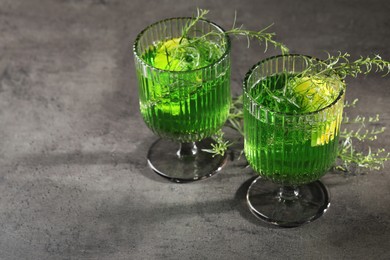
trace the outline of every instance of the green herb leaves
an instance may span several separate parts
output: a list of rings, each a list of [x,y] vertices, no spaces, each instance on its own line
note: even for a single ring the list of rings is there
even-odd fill
[[[320,68],[317,73],[319,75],[323,75],[327,76],[332,75],[337,75],[340,79],[344,79],[348,76],[356,77],[360,74],[368,74],[372,72],[385,72],[384,76],[390,73],[390,62],[383,59],[378,55],[363,57],[362,56],[354,61],[349,60],[351,56],[348,52],[342,53],[340,52],[336,55],[332,55],[328,53],[328,57],[324,60],[314,60],[309,58],[305,61],[308,63],[307,69],[301,74],[305,75],[307,73],[312,72],[314,67]]]

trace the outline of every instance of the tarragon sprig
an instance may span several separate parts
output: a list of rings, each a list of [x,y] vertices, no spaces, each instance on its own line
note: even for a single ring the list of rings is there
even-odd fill
[[[347,137],[340,142],[339,150],[338,155],[339,162],[335,165],[335,169],[345,172],[353,172],[353,168],[357,166],[358,171],[363,170],[379,170],[384,167],[384,163],[390,159],[390,153],[386,153],[385,148],[379,148],[376,152],[372,152],[371,147],[368,147],[368,152],[366,153],[356,150],[353,141],[353,137]]]
[[[301,74],[303,75],[310,74],[313,76],[313,70],[318,71],[314,75],[325,76],[331,76],[335,75],[342,80],[349,76],[356,77],[360,74],[366,75],[372,72],[385,72],[384,76],[390,73],[390,62],[382,59],[382,57],[377,54],[371,56],[361,57],[353,61],[350,60],[351,55],[347,52],[343,53],[339,52],[338,54],[333,56],[328,53],[328,57],[324,60],[317,60],[310,58],[306,58],[307,68]]]
[[[288,104],[301,110],[301,107],[296,102],[296,93],[290,88],[296,84],[295,80],[301,78],[306,78],[312,82],[321,82],[321,85],[327,85],[331,86],[340,83],[348,76],[356,77],[360,74],[366,75],[372,72],[384,72],[384,76],[390,73],[390,62],[382,59],[379,55],[376,55],[364,57],[352,61],[348,52],[344,53],[339,52],[333,56],[328,53],[328,57],[324,60],[320,60],[306,56],[301,56],[305,63],[306,68],[302,71],[295,74],[295,76],[288,79],[289,84],[284,84],[284,88],[277,90],[270,89],[266,86],[262,86],[262,91],[267,93],[267,97],[273,106],[277,107],[281,104]],[[333,100],[334,96],[330,95],[328,96],[323,96],[324,102],[325,104]],[[335,91],[334,95],[338,95]],[[306,98],[310,99],[310,95]]]
[[[258,31],[250,30],[243,29],[243,25],[236,27],[236,12],[235,14],[232,28],[224,32],[211,31],[211,32],[192,38],[189,37],[189,33],[194,26],[201,20],[205,20],[209,10],[201,9],[197,8],[197,13],[195,17],[187,22],[183,28],[182,33],[180,37],[179,45],[175,49],[179,52],[186,48],[194,46],[194,43],[207,39],[207,37],[211,36],[217,36],[222,37],[228,35],[238,37],[242,36],[247,38],[249,48],[251,38],[257,40],[260,44],[264,43],[266,52],[270,44],[276,48],[280,49],[282,53],[288,53],[289,49],[283,44],[274,40],[275,33],[271,33],[266,31],[272,26],[272,24],[263,29]]]
[[[340,137],[346,139],[350,138],[354,138],[360,141],[364,141],[367,140],[372,141],[377,139],[377,135],[382,133],[384,132],[386,128],[384,127],[376,128],[375,126],[370,129],[363,129],[366,128],[366,123],[370,124],[373,123],[377,123],[380,121],[379,114],[378,115],[377,113],[375,117],[368,117],[361,116],[359,115],[352,119],[351,119],[345,114],[343,118],[342,122],[344,126],[354,125],[358,125],[357,129],[348,129],[347,127],[342,131],[340,131]],[[348,106],[344,106],[345,108]]]
[[[203,149],[201,150],[205,152],[212,153],[213,155],[213,157],[219,155],[224,156],[224,155],[228,149],[228,147],[232,145],[232,143],[227,140],[224,139],[224,132],[221,130],[220,130],[212,136],[212,139],[216,142],[211,144],[212,149]]]
[[[273,26],[273,24],[270,25],[261,30],[258,31],[248,30],[243,29],[243,25],[236,27],[236,16],[237,14],[235,12],[235,16],[232,28],[229,30],[225,32],[225,34],[237,37],[242,36],[246,37],[247,41],[247,46],[249,49],[251,39],[256,39],[260,44],[264,42],[265,46],[265,48],[264,52],[268,51],[268,45],[270,44],[274,45],[275,48],[279,48],[283,54],[288,53],[289,49],[283,44],[274,40],[273,38],[276,34],[272,32],[273,33],[266,32],[269,28]]]
[[[183,27],[182,32],[181,38],[179,43],[182,43],[183,39],[187,39],[189,30],[196,25],[199,21],[199,20],[206,19],[206,16],[209,12],[209,10],[206,10],[197,8],[197,14],[195,18],[194,16],[194,19],[188,21],[187,24]]]
[[[379,129],[375,126],[380,122],[380,118],[378,114],[374,116],[367,117],[359,115],[351,119],[344,113],[342,125],[345,128],[339,133],[340,138],[339,145],[338,159],[335,166],[335,169],[345,172],[350,172],[372,170],[379,170],[384,167],[384,162],[390,160],[390,153],[386,153],[385,148],[380,148],[376,151],[373,151],[369,145],[367,153],[356,149],[356,144],[362,144],[371,141],[377,140],[377,136],[385,132],[385,127],[380,127]],[[357,98],[351,103],[346,102],[344,107],[347,108],[351,107],[354,108],[358,100]]]

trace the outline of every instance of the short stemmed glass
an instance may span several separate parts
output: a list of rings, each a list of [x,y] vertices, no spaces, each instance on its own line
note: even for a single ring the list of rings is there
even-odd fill
[[[169,41],[166,45],[168,49],[171,44],[177,44],[183,35],[183,29],[195,18],[171,18],[154,23],[149,26],[138,35],[133,46],[139,90],[140,110],[143,118],[148,127],[160,138],[150,148],[147,157],[149,166],[157,173],[175,182],[188,182],[203,179],[215,174],[226,163],[226,156],[216,155],[203,151],[211,148],[212,141],[210,137],[222,128],[227,119],[231,102],[230,85],[230,40],[221,27],[209,21],[201,19],[186,32],[186,39],[197,39],[201,37],[211,43],[212,47],[218,49],[218,56],[216,60],[203,66],[198,66],[194,69],[190,68],[181,71],[158,68],[153,65],[153,52],[159,44]],[[195,40],[194,45],[187,48],[184,62],[197,63],[196,59],[200,57]],[[173,63],[178,61],[168,61]]]
[[[244,81],[244,109],[245,155],[250,165],[260,176],[253,181],[247,192],[247,202],[252,213],[259,218],[273,224],[284,227],[293,227],[310,222],[321,216],[330,205],[329,194],[324,184],[319,180],[334,164],[338,151],[338,140],[343,108],[345,84],[335,75],[323,75],[321,80],[314,80],[319,84],[327,84],[328,90],[335,94],[331,102],[324,107],[308,112],[281,112],[274,107],[268,107],[267,102],[269,95],[276,95],[273,91],[299,80],[299,76],[305,70],[306,80],[318,76],[323,65],[320,61],[307,56],[290,54],[272,57],[257,63],[247,74]],[[310,102],[313,106],[321,101],[321,94],[315,93],[305,85],[300,85],[300,90],[306,87],[307,95],[305,102]],[[284,105],[281,100],[280,106]]]

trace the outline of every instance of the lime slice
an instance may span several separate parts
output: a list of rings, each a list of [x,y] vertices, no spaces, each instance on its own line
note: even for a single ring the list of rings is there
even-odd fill
[[[154,59],[154,66],[157,68],[167,70],[178,71],[182,70],[181,66],[180,65],[181,61],[177,58],[176,57],[175,52],[178,51],[178,47],[180,43],[180,38],[173,38],[175,39],[168,40],[164,42],[163,43],[157,50],[156,55]]]
[[[203,45],[199,44],[193,47],[186,38],[173,38],[162,43],[161,46],[157,47],[156,55],[154,59],[154,66],[157,68],[172,71],[183,71],[190,70],[194,69],[203,65],[203,62],[201,65],[201,55],[200,50]]]
[[[216,44],[212,42],[201,38],[197,38],[190,42],[188,39],[182,38],[175,38],[159,43],[157,46],[156,54],[153,65],[157,68],[172,71],[186,71],[204,67],[217,61],[222,54],[222,49]]]
[[[336,84],[340,84],[340,82],[327,78],[323,80],[322,79],[307,77],[297,78],[294,84],[293,91],[297,99],[303,113],[315,112],[328,106],[336,99],[338,95]],[[329,116],[329,120],[325,122],[321,122],[319,125],[315,125],[311,135],[311,146],[317,146],[326,144],[333,140],[339,128],[341,117],[333,114]]]
[[[312,130],[311,137],[311,145],[312,147],[326,144],[333,140],[335,136],[339,129],[341,121],[341,116],[339,116],[334,120],[329,122],[325,122],[325,124],[321,126],[323,127],[313,126],[317,129],[316,130]]]
[[[337,96],[336,90],[334,88],[331,81],[311,78],[309,77],[303,77],[297,79],[294,83],[293,91],[298,100],[301,107],[301,112],[305,113],[310,112],[314,112],[319,110],[329,105],[334,101]]]
[[[171,102],[173,103],[163,103],[159,105],[158,106],[158,110],[159,108],[162,112],[171,114],[172,116],[176,116],[180,114],[181,112],[180,104],[179,103],[175,103]]]

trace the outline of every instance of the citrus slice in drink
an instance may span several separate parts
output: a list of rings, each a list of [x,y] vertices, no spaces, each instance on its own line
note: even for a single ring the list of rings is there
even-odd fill
[[[313,78],[305,76],[301,78],[296,78],[293,87],[293,91],[301,108],[301,113],[306,113],[315,112],[328,106],[334,102],[338,95],[339,91],[337,91],[338,87],[334,85],[342,82],[327,78],[322,79],[320,78]],[[329,117],[326,121],[314,126],[311,135],[311,146],[323,145],[334,139],[335,135],[338,131],[340,124],[341,117],[329,113]]]
[[[173,116],[177,116],[183,113],[181,110],[181,108],[180,103],[176,102],[165,102],[156,106],[157,109],[161,110],[161,112],[166,113],[168,113]]]
[[[315,112],[329,105],[336,99],[338,94],[333,85],[335,82],[333,80],[312,78],[306,76],[295,80],[293,89],[294,93],[298,98],[301,108],[301,113]]]
[[[168,40],[162,43],[162,44],[157,50],[156,55],[154,59],[154,66],[159,69],[178,71],[180,71],[181,70],[180,65],[180,60],[176,58],[175,57],[174,52],[177,50],[180,43],[180,38],[173,38],[175,39]]]
[[[153,65],[157,68],[172,71],[186,71],[196,69],[207,66],[217,61],[222,54],[222,48],[221,48],[213,42],[200,37],[198,38],[192,38],[191,40],[184,38],[175,38],[159,43],[156,48],[157,48],[156,54]]]

